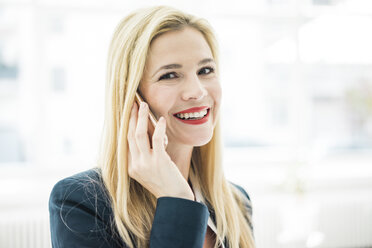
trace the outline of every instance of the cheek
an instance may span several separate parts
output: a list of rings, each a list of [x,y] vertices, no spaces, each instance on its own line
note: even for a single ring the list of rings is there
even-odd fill
[[[221,101],[222,94],[222,90],[220,86],[220,84],[216,84],[215,86],[210,89],[210,93],[215,103],[215,105],[219,106],[219,105]]]
[[[222,92],[220,85],[218,84],[210,90],[210,94],[214,102],[213,121],[213,125],[215,128],[218,118],[219,118],[220,106],[221,102]]]
[[[166,91],[161,89],[155,89],[157,90],[152,90],[147,93],[149,93],[147,99],[149,99],[148,102],[153,113],[158,120],[161,116],[167,117],[166,115],[168,114],[169,110],[169,106],[172,106],[171,101],[172,103],[172,95]]]

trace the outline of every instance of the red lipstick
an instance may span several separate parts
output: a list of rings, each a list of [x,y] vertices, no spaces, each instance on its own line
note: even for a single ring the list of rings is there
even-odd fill
[[[203,118],[199,119],[185,119],[187,120],[179,118],[175,115],[176,119],[186,124],[197,125],[205,123],[209,120],[210,113],[210,109],[208,107],[207,113]]]
[[[203,110],[208,109],[208,106],[203,106],[199,107],[195,107],[184,110],[180,112],[175,113],[174,115],[184,113],[186,113],[199,112]]]

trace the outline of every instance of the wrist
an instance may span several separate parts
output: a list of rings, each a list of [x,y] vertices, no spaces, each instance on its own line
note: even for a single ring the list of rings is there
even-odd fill
[[[177,197],[181,198],[188,199],[188,200],[195,201],[195,197],[194,194],[190,194],[192,195],[182,195]]]
[[[187,199],[193,201],[195,201],[195,197],[193,193],[194,192],[184,192],[186,193],[181,193],[176,195],[175,197]]]
[[[156,198],[165,197],[170,197],[181,198],[193,201],[196,201],[196,199],[193,193],[179,193],[177,194],[163,194],[156,196]]]

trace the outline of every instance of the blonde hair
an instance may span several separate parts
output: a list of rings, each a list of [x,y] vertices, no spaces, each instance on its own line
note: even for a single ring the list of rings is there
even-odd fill
[[[98,163],[101,168],[102,178],[111,200],[116,229],[122,240],[130,247],[149,247],[149,241],[157,200],[146,188],[128,176],[127,165],[128,146],[127,141],[128,124],[135,94],[142,77],[148,52],[152,41],[161,34],[174,30],[181,30],[186,27],[194,28],[202,33],[210,48],[218,69],[218,46],[212,28],[206,20],[180,11],[169,6],[155,6],[134,11],[122,20],[118,25],[113,35],[108,54],[106,92],[105,120]],[[200,147],[194,147],[192,157],[192,168],[201,187],[201,191],[206,200],[215,211],[217,234],[223,239],[228,237],[229,247],[236,248],[240,247],[249,248],[254,247],[253,235],[250,228],[251,219],[246,207],[245,196],[226,180],[222,169],[220,123],[219,119],[215,127],[213,137],[209,143]],[[221,245],[218,237],[214,247]]]

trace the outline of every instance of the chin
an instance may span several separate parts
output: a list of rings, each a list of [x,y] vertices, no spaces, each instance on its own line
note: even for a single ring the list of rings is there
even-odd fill
[[[203,137],[199,137],[196,139],[190,140],[189,144],[195,147],[197,147],[205,145],[210,142],[213,136],[213,132],[212,132],[207,136]]]

